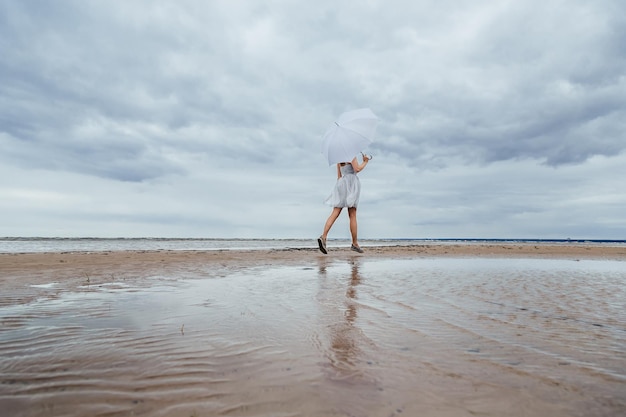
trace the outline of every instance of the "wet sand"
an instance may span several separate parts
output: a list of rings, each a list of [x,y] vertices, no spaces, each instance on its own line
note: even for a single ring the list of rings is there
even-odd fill
[[[401,416],[540,415],[563,416],[617,416],[626,413],[626,248],[591,245],[450,244],[368,248],[364,256],[336,247],[326,257],[313,249],[231,251],[170,251],[25,254],[0,254],[0,408],[2,415],[21,416]]]

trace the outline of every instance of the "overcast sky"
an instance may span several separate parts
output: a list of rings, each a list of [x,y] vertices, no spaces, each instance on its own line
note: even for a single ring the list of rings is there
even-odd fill
[[[0,0],[0,236],[199,237],[317,238],[331,209],[323,204],[337,177],[320,152],[321,137],[341,112],[369,106],[380,119],[375,141],[368,150],[375,158],[360,175],[359,235],[363,238],[567,238],[626,239],[626,3],[622,0],[458,0],[338,0],[296,1],[178,0],[174,1]],[[349,237],[346,213],[329,237]]]

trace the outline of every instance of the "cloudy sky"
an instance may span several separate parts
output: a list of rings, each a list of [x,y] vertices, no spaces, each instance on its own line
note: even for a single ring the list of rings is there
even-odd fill
[[[368,150],[375,157],[363,173],[358,227],[361,238],[565,238],[626,239],[626,2],[619,0],[414,0],[318,0],[314,2],[279,0],[179,0],[175,1],[1,0],[0,11],[0,236],[199,237],[317,238],[330,211],[323,203],[337,177],[320,152],[321,136],[341,112],[369,106],[380,119],[375,141]],[[337,238],[349,236],[345,214],[330,234]]]

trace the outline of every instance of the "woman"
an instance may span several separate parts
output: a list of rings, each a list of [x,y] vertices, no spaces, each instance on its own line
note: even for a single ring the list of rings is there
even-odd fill
[[[358,243],[357,238],[357,223],[356,212],[360,194],[360,182],[356,174],[364,169],[371,157],[363,154],[363,161],[359,164],[356,157],[350,162],[337,163],[337,171],[338,179],[332,192],[325,202],[334,208],[327,220],[324,227],[323,233],[318,239],[319,248],[322,253],[327,254],[326,240],[328,233],[344,207],[348,208],[349,221],[352,240],[351,250],[361,253],[363,252]]]

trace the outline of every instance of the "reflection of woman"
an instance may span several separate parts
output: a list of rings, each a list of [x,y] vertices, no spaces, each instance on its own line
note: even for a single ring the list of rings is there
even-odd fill
[[[356,252],[363,253],[357,241],[357,224],[356,211],[360,195],[360,182],[356,174],[364,169],[371,158],[363,154],[363,161],[359,164],[356,157],[350,162],[344,162],[337,164],[337,174],[338,178],[334,188],[330,196],[326,199],[326,203],[332,206],[333,209],[325,224],[323,233],[318,239],[319,248],[322,253],[327,254],[326,240],[328,233],[344,207],[348,208],[349,223],[352,240],[351,249]]]
[[[376,414],[371,407],[384,404],[382,396],[387,395],[377,376],[377,367],[372,363],[379,350],[376,344],[367,336],[368,321],[360,318],[361,311],[359,299],[362,284],[367,278],[360,273],[362,259],[358,257],[350,258],[351,273],[342,265],[338,268],[338,264],[327,256],[317,258],[318,265],[317,322],[312,328],[315,332],[311,337],[314,347],[318,349],[321,357],[317,363],[320,367],[320,386],[328,410],[338,410],[337,414],[355,416],[363,416]]]
[[[343,280],[328,280],[325,262],[319,264],[319,276],[324,280],[320,286],[319,298],[322,302],[320,306],[330,308],[327,313],[322,307],[323,327],[329,330],[329,343],[328,350],[323,351],[328,358],[330,367],[335,371],[328,376],[333,380],[342,380],[360,378],[365,374],[361,366],[364,362],[360,345],[363,341],[361,330],[356,322],[358,313],[357,288],[361,281],[359,273],[359,262],[352,261],[350,282],[345,291],[345,298],[343,294]],[[337,307],[343,299],[345,309],[342,314]],[[319,258],[323,261],[328,258]]]

